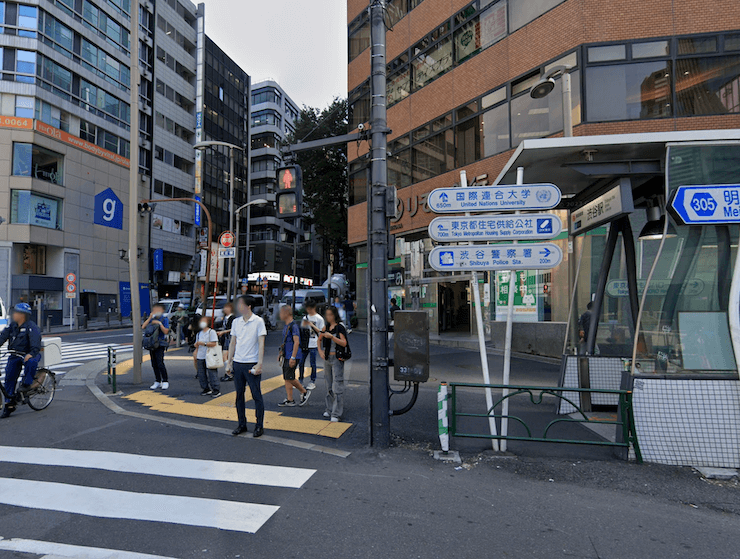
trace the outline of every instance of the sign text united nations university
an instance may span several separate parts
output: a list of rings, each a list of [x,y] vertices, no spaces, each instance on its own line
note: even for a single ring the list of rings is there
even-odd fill
[[[505,185],[461,188],[457,187],[447,187],[433,190],[429,195],[427,201],[430,209],[436,213],[485,212],[539,210],[544,210],[554,208],[561,202],[561,192],[554,184],[529,184],[527,185]]]

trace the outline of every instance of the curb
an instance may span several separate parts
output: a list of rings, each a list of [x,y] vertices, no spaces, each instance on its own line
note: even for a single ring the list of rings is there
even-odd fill
[[[130,411],[125,409],[116,403],[96,385],[96,380],[105,370],[107,366],[107,360],[103,359],[90,362],[69,372],[62,381],[65,385],[74,386],[85,385],[96,398],[107,408],[115,414],[141,419],[155,421],[169,425],[228,436],[239,440],[240,437],[234,437],[229,429],[193,422],[188,422],[146,413]],[[351,452],[336,449],[320,445],[272,435],[264,435],[257,440],[330,455],[342,458],[350,457]],[[126,362],[122,361],[119,365]]]

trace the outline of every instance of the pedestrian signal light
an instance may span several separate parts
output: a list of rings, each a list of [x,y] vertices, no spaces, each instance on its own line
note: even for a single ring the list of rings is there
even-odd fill
[[[276,204],[278,216],[282,218],[299,217],[302,215],[302,196],[303,192],[302,173],[300,166],[293,165],[288,167],[281,168],[277,170],[277,177],[278,187],[277,191]]]

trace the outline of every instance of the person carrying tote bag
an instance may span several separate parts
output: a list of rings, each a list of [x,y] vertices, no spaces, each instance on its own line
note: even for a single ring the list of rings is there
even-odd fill
[[[202,390],[201,395],[216,397],[220,395],[220,384],[218,374],[218,361],[223,367],[223,360],[222,351],[218,344],[218,337],[216,332],[209,327],[209,323],[206,318],[202,318],[199,325],[200,329],[196,339],[194,357],[194,364]]]

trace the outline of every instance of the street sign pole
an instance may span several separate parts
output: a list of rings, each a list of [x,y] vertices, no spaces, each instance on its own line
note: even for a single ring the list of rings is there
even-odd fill
[[[368,248],[369,278],[368,324],[370,343],[370,445],[377,448],[390,447],[390,418],[388,352],[388,321],[387,270],[389,238],[388,227],[387,147],[386,58],[386,0],[373,0],[370,7],[371,33],[371,155],[371,180],[368,185],[368,207],[369,211],[367,243]]]
[[[509,271],[509,285],[507,315],[504,355],[503,374],[502,384],[506,386],[510,381],[511,358],[514,308],[514,291],[516,288],[516,279],[517,275],[515,270]],[[507,442],[506,437],[508,433],[508,411],[509,409],[508,388],[503,388],[502,393],[502,408],[501,431],[502,437],[500,446],[501,451],[505,452],[507,448]],[[517,167],[517,185],[522,185],[524,181],[524,167]]]

